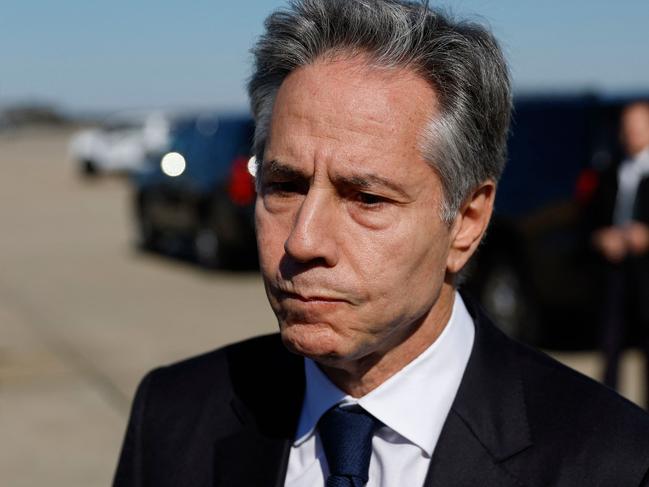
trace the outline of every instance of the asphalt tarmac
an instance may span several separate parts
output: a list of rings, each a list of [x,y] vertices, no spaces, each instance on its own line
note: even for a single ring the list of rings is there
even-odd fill
[[[29,129],[0,135],[0,383],[0,485],[11,487],[89,487],[110,485],[134,391],[140,378],[150,369],[237,340],[275,330],[276,322],[266,301],[261,280],[256,273],[205,272],[188,264],[136,251],[130,211],[131,193],[126,180],[117,178],[82,179],[66,152],[70,130]],[[639,400],[640,358],[634,351],[624,358],[622,391],[633,400]],[[601,364],[595,352],[558,355],[561,360],[593,377],[599,375]]]

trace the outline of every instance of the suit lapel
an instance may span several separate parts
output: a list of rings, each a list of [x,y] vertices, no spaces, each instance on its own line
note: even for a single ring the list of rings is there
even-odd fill
[[[233,396],[230,403],[230,421],[220,421],[228,427],[217,434],[214,446],[214,460],[213,485],[222,487],[283,486],[291,446],[297,426],[302,405],[305,385],[303,359],[288,353],[278,340],[278,350],[268,362],[250,366],[250,356],[229,356],[228,361],[233,388]]]
[[[242,428],[231,435],[217,441],[214,446],[214,480],[213,485],[221,487],[282,486],[285,477],[291,442],[291,437],[274,437],[266,435],[254,426],[242,426]]]
[[[532,443],[523,394],[523,388],[516,351],[510,340],[492,325],[486,317],[470,299],[462,296],[474,320],[476,333],[472,353],[454,402],[433,455],[425,486],[430,487],[475,485],[490,486],[522,485],[520,481],[511,476],[506,469],[506,461],[510,458],[529,447]]]
[[[477,486],[520,487],[521,483],[517,481],[495,463],[489,453],[459,416],[452,410],[447,420],[430,465],[424,487],[473,487]]]

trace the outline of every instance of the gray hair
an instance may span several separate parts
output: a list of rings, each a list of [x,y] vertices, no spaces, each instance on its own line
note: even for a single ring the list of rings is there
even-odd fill
[[[256,124],[254,151],[258,161],[262,160],[275,98],[281,84],[292,71],[325,56],[339,54],[349,55],[364,54],[376,67],[409,67],[429,82],[436,91],[440,104],[440,116],[432,116],[427,127],[422,128],[421,150],[424,157],[439,174],[444,190],[444,200],[440,215],[448,223],[452,222],[457,211],[471,191],[487,179],[498,180],[503,170],[506,157],[506,142],[511,110],[511,89],[507,66],[497,41],[487,29],[476,23],[455,21],[445,14],[429,7],[427,2],[412,2],[401,0],[291,0],[289,9],[276,11],[265,20],[266,31],[253,49],[254,71],[248,85],[252,111]]]

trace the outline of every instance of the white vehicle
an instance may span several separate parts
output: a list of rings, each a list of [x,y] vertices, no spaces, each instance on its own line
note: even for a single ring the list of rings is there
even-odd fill
[[[104,173],[133,172],[141,168],[146,162],[147,156],[164,152],[169,143],[169,135],[170,123],[168,116],[161,112],[122,112],[109,117],[101,127],[85,129],[73,135],[69,145],[69,152],[72,159],[77,163],[83,175],[93,175]]]

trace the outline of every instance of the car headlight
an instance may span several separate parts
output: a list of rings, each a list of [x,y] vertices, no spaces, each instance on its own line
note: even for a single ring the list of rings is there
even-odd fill
[[[257,167],[256,156],[251,156],[247,163],[247,169],[250,175],[254,178],[256,177]]]
[[[183,155],[177,152],[169,152],[162,157],[160,165],[162,170],[165,175],[172,177],[176,177],[182,175],[186,168],[186,161]]]

